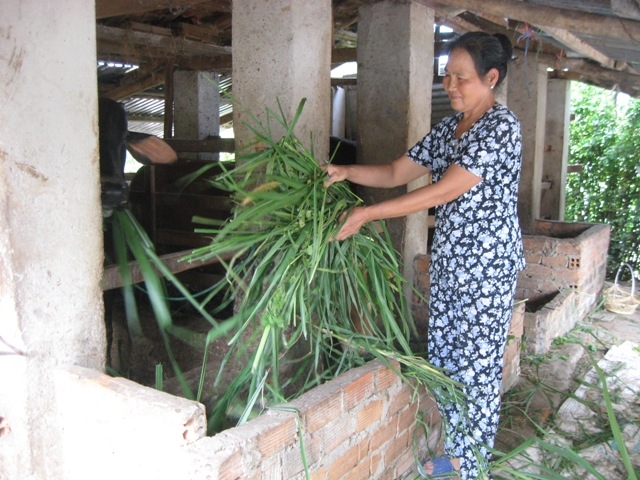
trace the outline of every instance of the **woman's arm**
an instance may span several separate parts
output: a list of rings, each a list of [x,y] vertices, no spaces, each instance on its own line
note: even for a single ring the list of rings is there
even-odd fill
[[[391,188],[407,184],[412,181],[429,172],[427,168],[416,163],[407,156],[403,155],[390,163],[381,165],[352,165],[340,166],[329,164],[324,168],[328,176],[325,186],[329,186],[335,182],[347,180],[360,185],[369,187],[386,188]]]
[[[346,219],[339,232],[335,235],[334,240],[343,240],[357,233],[364,223],[376,220],[394,218],[404,216],[449,202],[463,194],[483,180],[460,166],[452,164],[439,181],[417,189],[393,199],[387,200],[370,206],[354,208]]]

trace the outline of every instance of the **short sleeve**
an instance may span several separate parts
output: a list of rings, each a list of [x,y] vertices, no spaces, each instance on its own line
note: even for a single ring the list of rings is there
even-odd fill
[[[423,139],[407,151],[407,156],[417,163],[428,168],[431,172],[436,171],[447,158],[447,143],[449,142],[455,128],[457,121],[454,116],[446,118],[432,129]]]
[[[503,111],[498,115],[487,116],[480,125],[476,126],[461,146],[460,154],[454,162],[477,176],[486,180],[494,177],[497,171],[505,167],[502,163],[506,159],[513,158],[516,147],[519,143],[520,134],[519,125],[516,118],[507,111]]]

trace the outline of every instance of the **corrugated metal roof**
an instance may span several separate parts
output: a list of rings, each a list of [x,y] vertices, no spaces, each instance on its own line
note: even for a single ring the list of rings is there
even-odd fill
[[[129,130],[142,133],[147,133],[160,137],[164,137],[164,115],[165,103],[163,86],[159,85],[138,93],[122,101],[128,116]],[[97,65],[98,82],[102,84],[111,84],[116,83],[128,74],[140,68],[136,65],[114,62],[99,61]],[[220,104],[220,118],[224,117],[232,113],[232,106],[225,97],[221,95]],[[231,79],[229,75],[220,76],[219,86],[222,92],[231,91]]]

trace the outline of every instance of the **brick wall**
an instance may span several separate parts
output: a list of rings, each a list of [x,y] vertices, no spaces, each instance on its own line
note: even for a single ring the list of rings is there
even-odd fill
[[[524,333],[523,340],[527,354],[543,354],[549,351],[554,339],[564,335],[572,329],[582,317],[579,313],[579,303],[581,296],[570,289],[559,291],[533,311],[524,312]]]
[[[601,292],[605,280],[607,255],[609,246],[610,226],[605,224],[575,223],[537,220],[534,232],[522,235],[526,261],[526,268],[519,274],[516,297],[520,299],[526,299],[530,302],[538,302],[546,297],[552,296],[561,290],[570,289],[583,297],[577,301],[578,315],[584,315],[592,308]]]
[[[440,419],[433,401],[424,393],[414,398],[414,389],[402,382],[392,369],[377,361],[373,361],[364,366],[350,370],[337,378],[310,391],[290,403],[272,409],[241,426],[229,429],[212,437],[203,438],[189,447],[189,478],[229,480],[242,479],[304,479],[305,473],[301,447],[304,451],[310,476],[312,480],[399,479],[416,471],[413,454],[414,434],[417,439],[418,450],[425,456],[427,448],[426,440],[416,429],[416,412],[423,411],[431,427],[430,448],[437,448]]]

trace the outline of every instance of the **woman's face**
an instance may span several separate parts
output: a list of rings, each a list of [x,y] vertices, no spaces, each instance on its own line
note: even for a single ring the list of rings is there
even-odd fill
[[[455,49],[450,53],[447,65],[445,69],[445,76],[443,81],[443,85],[450,98],[452,108],[457,111],[462,112],[473,112],[484,108],[493,104],[494,100],[493,92],[491,87],[497,79],[496,71],[492,69],[485,77],[480,77],[475,68],[472,58],[466,50],[462,49]]]

